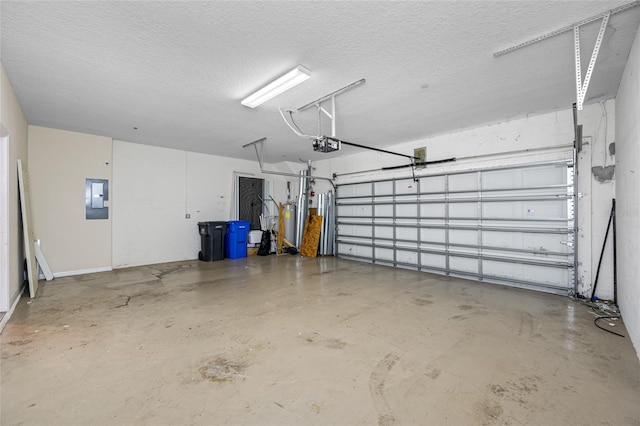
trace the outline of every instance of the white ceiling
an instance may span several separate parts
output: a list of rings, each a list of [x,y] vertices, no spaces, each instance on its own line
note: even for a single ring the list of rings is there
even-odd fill
[[[256,152],[241,145],[267,136],[266,160],[270,162],[320,159],[332,154],[313,153],[310,141],[297,137],[282,121],[277,108],[297,108],[364,77],[367,83],[337,97],[337,137],[351,142],[380,147],[529,114],[568,108],[575,102],[574,33],[568,32],[497,58],[492,53],[629,2],[621,1],[322,2],[280,1],[252,2],[57,2],[0,1],[1,44],[0,57],[30,124],[108,136],[121,140],[254,160]],[[614,98],[640,19],[640,6],[611,16],[585,102]],[[312,79],[252,110],[241,105],[240,99],[299,64],[311,69]],[[582,27],[582,70],[586,69],[600,21]],[[317,134],[317,113],[313,110],[295,114],[296,121],[306,133]],[[342,153],[358,152],[358,148],[347,147]]]

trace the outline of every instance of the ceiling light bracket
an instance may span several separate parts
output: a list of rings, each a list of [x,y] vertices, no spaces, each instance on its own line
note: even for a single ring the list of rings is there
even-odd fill
[[[594,47],[586,74],[583,83],[582,79],[580,45],[580,25],[575,25],[574,30],[575,66],[576,73],[577,109],[582,110],[584,101],[590,80],[605,33],[608,20],[610,16],[610,12],[606,12],[602,17],[602,22],[600,28]]]
[[[331,152],[340,149],[341,145],[340,143],[335,144],[322,137],[322,114],[329,118],[331,125],[331,137],[336,138],[336,96],[345,92],[367,81],[363,78],[331,93],[307,104],[299,108],[298,111],[302,111],[313,106],[317,107],[318,119],[318,130],[317,137],[314,141],[314,150],[324,152]],[[330,100],[331,102],[331,110],[330,112],[321,104]]]
[[[336,136],[336,124],[335,126],[336,121],[335,100],[335,96],[331,96],[332,106],[332,112],[330,113],[323,107],[319,104],[316,104],[318,111],[318,128],[319,132],[318,136],[320,136],[321,122],[322,112],[331,120],[331,136],[334,137]]]
[[[318,120],[318,131],[316,135],[312,135],[306,134],[298,127],[293,118],[293,110],[280,108],[279,111],[285,124],[297,135],[304,138],[312,140],[314,151],[325,152],[325,153],[341,150],[341,141],[335,139],[336,133],[336,96],[349,90],[367,81],[363,78],[350,84],[327,95],[313,101],[297,109],[297,111],[302,111],[312,107],[316,107]],[[323,114],[331,120],[331,137],[322,133],[322,116]],[[324,107],[322,103],[331,99],[331,111]],[[289,121],[285,115],[287,111],[290,116]]]

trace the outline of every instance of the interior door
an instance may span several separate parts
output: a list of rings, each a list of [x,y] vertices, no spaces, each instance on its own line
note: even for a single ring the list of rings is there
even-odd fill
[[[245,220],[251,222],[251,229],[260,229],[260,220],[259,218],[263,211],[264,179],[239,176],[239,193],[238,220]]]

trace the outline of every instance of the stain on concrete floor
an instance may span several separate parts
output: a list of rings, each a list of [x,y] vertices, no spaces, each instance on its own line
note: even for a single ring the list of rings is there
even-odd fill
[[[215,358],[199,369],[199,372],[202,378],[209,381],[218,383],[227,382],[239,379],[245,379],[247,376],[246,372],[247,370],[247,365],[242,362],[234,362],[220,356]]]

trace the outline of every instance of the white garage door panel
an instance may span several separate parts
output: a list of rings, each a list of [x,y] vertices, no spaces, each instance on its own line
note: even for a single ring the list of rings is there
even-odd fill
[[[528,250],[534,252],[540,252],[541,254],[558,252],[569,256],[570,251],[567,245],[567,235],[557,234],[521,233],[485,232],[483,234],[483,246],[497,249],[502,248],[506,251],[519,250]]]
[[[417,184],[411,179],[401,179],[395,181],[395,195],[413,195],[417,194]]]
[[[394,235],[394,228],[391,226],[375,226],[374,229],[375,234],[375,238],[380,238],[393,239]]]
[[[466,258],[462,257],[450,256],[449,265],[450,269],[454,271],[467,272],[477,273],[478,269],[478,263],[476,259]]]
[[[394,260],[394,250],[389,248],[384,248],[376,247],[375,252],[376,260],[389,261],[393,262]]]
[[[381,195],[379,196],[388,195],[393,195],[393,182],[389,181],[385,181],[387,182],[377,182],[374,184],[374,188],[376,195]]]
[[[463,218],[475,218],[479,217],[478,206],[478,202],[472,203],[452,203],[449,207],[449,213],[450,219]]]
[[[376,205],[375,208],[375,212],[377,217],[393,217],[394,211],[394,206],[392,205]]]
[[[369,247],[360,246],[347,243],[343,243],[345,244],[340,244],[338,252],[339,255],[351,256],[356,257],[362,259],[373,259],[373,248]]]
[[[418,231],[415,227],[411,227],[413,228],[397,228],[396,231],[396,239],[400,240],[404,240],[417,241],[419,232]]]
[[[437,217],[441,218],[445,216],[446,208],[446,203],[431,203],[427,204],[420,204],[420,215],[422,218],[433,217]]]
[[[464,174],[450,175],[448,183],[449,191],[453,196],[456,191],[478,190],[478,179],[476,173],[473,174]]]
[[[345,225],[342,229],[343,235],[352,236],[372,238],[372,227],[369,225]]]
[[[479,280],[562,294],[572,294],[575,287],[574,260],[573,163],[569,159],[562,161],[459,172],[420,177],[416,183],[411,179],[391,179],[364,183],[342,184],[337,187],[338,252],[340,256],[370,262],[447,274],[460,275]]]
[[[558,220],[567,219],[567,209],[566,200],[560,200],[556,201],[548,200],[540,201],[534,200],[530,201],[498,202],[483,205],[482,213],[484,218],[507,218],[511,219],[518,218],[530,220],[533,219],[554,219]]]
[[[449,230],[449,244],[454,245],[473,245],[478,243],[478,230],[454,230]]]
[[[428,241],[438,243],[446,243],[446,231],[443,229],[431,229],[423,227],[420,230],[420,241]]]
[[[396,259],[398,263],[409,265],[417,265],[418,261],[418,254],[414,247],[413,251],[402,250],[398,250]]]
[[[511,264],[500,262],[485,261],[483,264],[483,270],[484,274],[493,276],[532,282],[548,285],[553,285],[559,281],[569,279],[566,269],[556,268],[552,268],[541,266],[518,264]]]
[[[414,218],[417,217],[418,213],[418,205],[414,203],[415,204],[411,204],[397,205],[396,208],[396,216],[399,217],[410,217]]]
[[[373,215],[373,210],[372,206],[339,206],[337,214],[342,217],[352,217],[364,219],[365,218],[369,218]]]
[[[442,176],[432,176],[427,179],[423,178],[420,179],[420,191],[424,193],[442,192],[446,190],[446,181],[447,183],[446,177],[441,175]]]
[[[433,254],[421,253],[421,258],[420,264],[427,268],[431,268],[433,270],[440,270],[444,271],[446,268],[446,259],[447,259],[445,255],[437,255]]]

